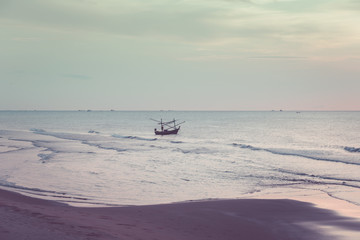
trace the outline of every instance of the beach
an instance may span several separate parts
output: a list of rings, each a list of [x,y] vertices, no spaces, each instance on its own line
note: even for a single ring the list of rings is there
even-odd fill
[[[360,240],[360,28],[360,0],[305,1],[301,0],[200,0],[194,1],[72,0],[0,0],[1,37],[0,72],[0,240]]]
[[[167,204],[140,206],[108,207],[75,207],[53,201],[33,198],[5,190],[0,190],[0,239],[6,240],[29,239],[27,240],[56,239],[125,239],[191,240],[214,239],[228,240],[232,239],[265,239],[269,240],[296,239],[358,239],[360,226],[359,218],[343,216],[331,210],[320,208],[311,203],[287,199],[247,199],[195,201]]]
[[[8,111],[0,114],[0,236],[1,240],[81,239],[160,240],[201,240],[205,239],[224,240],[291,240],[295,239],[360,240],[360,169],[358,145],[360,116],[359,112],[242,112],[167,112],[167,119],[182,119],[188,121],[176,136],[155,137],[153,122],[148,118],[165,119],[162,112],[40,111],[36,112]]]

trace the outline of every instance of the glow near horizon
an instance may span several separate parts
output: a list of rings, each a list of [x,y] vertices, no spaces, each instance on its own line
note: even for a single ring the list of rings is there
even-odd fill
[[[1,49],[0,60],[0,109],[31,109],[75,110],[79,109],[154,110],[162,109],[183,110],[350,110],[360,110],[360,66],[360,2],[352,0],[278,0],[212,0],[176,1],[150,0],[145,2],[136,0],[82,0],[76,1],[60,0],[2,0],[0,4]]]

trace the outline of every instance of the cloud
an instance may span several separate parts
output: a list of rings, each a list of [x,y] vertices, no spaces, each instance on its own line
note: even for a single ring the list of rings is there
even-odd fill
[[[177,59],[183,61],[198,62],[202,62],[219,61],[226,61],[239,59],[240,58],[232,55],[202,55],[202,56],[184,57]]]
[[[343,50],[347,46],[359,46],[360,33],[355,23],[360,21],[360,16],[354,12],[336,7],[342,4],[346,6],[359,6],[356,1],[347,0],[346,4],[338,0],[328,3],[328,1],[292,0],[217,0],[169,1],[151,0],[147,1],[133,0],[83,0],[79,1],[61,0],[30,0],[26,1],[12,0],[3,5],[0,11],[2,18],[12,22],[10,27],[35,28],[45,29],[50,32],[54,31],[63,32],[65,36],[86,35],[90,38],[94,34],[103,34],[109,37],[118,37],[135,38],[142,42],[149,41],[168,42],[174,45],[187,45],[193,49],[206,48],[213,52],[209,54],[210,58],[217,59],[213,56],[231,56],[230,51],[235,55],[247,53],[247,57],[255,57],[261,55],[277,56],[322,55],[324,50],[331,51],[336,49],[337,54],[352,55]],[[17,40],[30,40],[33,36],[16,36]],[[182,56],[189,59],[202,58],[197,56]]]
[[[215,7],[205,7],[201,5],[191,4],[183,4],[179,2],[174,2],[152,1],[146,2],[133,0],[129,1],[124,0],[116,1],[55,1],[33,0],[25,1],[14,0],[2,9],[2,17],[27,24],[63,30],[103,32],[109,34],[116,34],[134,36],[180,36],[189,37],[197,35],[209,36],[209,28],[203,21],[203,17],[211,15]]]
[[[329,4],[332,8],[337,9],[342,9],[348,11],[360,11],[360,1],[356,0],[345,0],[343,1],[337,1],[331,4]]]
[[[267,59],[271,60],[275,59],[284,60],[302,60],[307,59],[307,57],[295,56],[253,56],[255,57],[250,57],[247,59]]]

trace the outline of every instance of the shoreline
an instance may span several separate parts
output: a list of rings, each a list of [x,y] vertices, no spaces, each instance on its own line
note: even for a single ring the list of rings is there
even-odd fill
[[[341,239],[352,240],[359,239],[360,217],[357,210],[354,216],[340,215],[328,204],[329,208],[321,208],[313,201],[301,200],[281,199],[276,196],[271,199],[271,193],[265,198],[255,196],[247,199],[211,200],[182,202],[178,203],[141,206],[107,207],[76,207],[54,201],[35,198],[6,190],[0,189],[0,239],[31,239],[37,240],[46,239],[110,239],[140,239],[177,240],[184,239],[188,240],[219,239],[225,240],[236,239],[265,239],[269,240],[302,239]]]

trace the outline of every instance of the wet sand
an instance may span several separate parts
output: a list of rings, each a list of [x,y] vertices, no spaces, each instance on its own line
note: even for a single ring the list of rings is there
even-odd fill
[[[33,240],[100,239],[118,239],[125,240],[129,239],[160,240],[198,240],[209,239],[222,240],[249,239],[254,240],[317,239],[359,239],[360,223],[359,219],[342,216],[333,211],[316,207],[312,203],[285,199],[247,199],[199,201],[169,204],[142,206],[90,208],[69,206],[61,203],[33,198],[4,190],[0,190],[0,240],[13,240],[22,239]],[[337,229],[336,234],[328,229]]]

